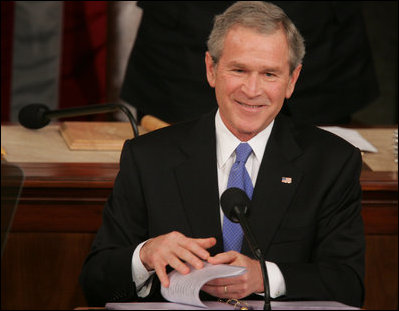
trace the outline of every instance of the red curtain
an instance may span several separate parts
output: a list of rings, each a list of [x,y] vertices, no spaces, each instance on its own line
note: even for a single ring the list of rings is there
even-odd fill
[[[62,108],[104,103],[106,96],[106,44],[107,36],[106,32],[107,26],[107,1],[64,1],[64,15],[61,66],[60,92],[59,107]]]
[[[60,67],[59,100],[58,107],[62,108],[104,103],[106,98],[106,53],[107,31],[107,1],[63,1],[63,16],[62,43]],[[1,108],[1,121],[9,121],[10,116],[12,69],[12,53],[13,33],[14,21],[15,1],[1,1],[1,8]],[[92,119],[97,117],[87,117],[79,119]]]

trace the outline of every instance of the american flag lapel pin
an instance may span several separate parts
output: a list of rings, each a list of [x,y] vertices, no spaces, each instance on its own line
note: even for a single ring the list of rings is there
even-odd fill
[[[292,178],[290,177],[282,177],[281,182],[287,184],[291,184],[292,182]]]

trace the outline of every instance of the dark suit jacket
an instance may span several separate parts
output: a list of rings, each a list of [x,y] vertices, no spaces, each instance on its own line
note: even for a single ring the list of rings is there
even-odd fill
[[[249,219],[250,225],[266,260],[276,262],[285,277],[287,295],[281,299],[335,300],[352,305],[361,306],[363,299],[364,251],[365,245],[361,212],[359,175],[361,167],[361,157],[358,149],[334,135],[314,127],[294,125],[286,116],[280,115],[276,118],[264,155],[254,190]],[[121,155],[120,168],[113,191],[103,211],[103,222],[82,271],[81,282],[90,305],[102,305],[108,301],[120,301],[137,300],[131,269],[132,254],[136,246],[142,241],[174,230],[195,238],[216,237],[217,245],[210,250],[213,255],[223,251],[217,174],[214,112],[197,120],[179,124],[147,134],[126,142]],[[160,300],[159,282],[156,278],[149,300]],[[248,245],[244,242],[243,253],[252,257]],[[282,177],[292,177],[292,184],[281,183]]]

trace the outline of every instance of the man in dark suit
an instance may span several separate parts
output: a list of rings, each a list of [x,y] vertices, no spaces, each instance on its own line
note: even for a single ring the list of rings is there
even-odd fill
[[[208,42],[208,51],[205,58],[208,83],[215,91],[219,109],[193,121],[177,124],[126,142],[122,150],[120,169],[111,195],[103,211],[103,222],[84,265],[80,279],[90,305],[102,305],[109,301],[162,300],[158,286],[169,286],[167,271],[172,268],[184,274],[190,272],[187,263],[198,269],[202,268],[204,259],[212,264],[228,264],[244,266],[248,270],[243,276],[212,280],[202,287],[203,292],[213,297],[230,298],[244,298],[264,292],[259,263],[253,259],[246,242],[241,243],[239,251],[226,249],[223,214],[219,205],[219,198],[230,183],[229,171],[234,165],[238,148],[243,144],[250,146],[250,152],[245,164],[245,169],[254,187],[249,222],[264,254],[269,275],[271,298],[279,300],[336,300],[350,305],[361,306],[363,302],[364,252],[365,243],[361,213],[361,190],[359,182],[361,159],[359,150],[334,135],[311,126],[297,124],[280,113],[285,99],[291,97],[301,70],[304,51],[303,38],[281,9],[271,4],[262,2],[238,2],[218,16]]]

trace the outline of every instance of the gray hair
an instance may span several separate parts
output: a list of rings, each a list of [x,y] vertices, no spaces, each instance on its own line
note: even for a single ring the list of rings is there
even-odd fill
[[[305,50],[304,39],[296,27],[281,8],[271,3],[259,1],[239,1],[232,5],[222,14],[215,16],[213,28],[211,32],[207,43],[208,49],[214,63],[217,64],[221,56],[223,48],[225,36],[233,26],[238,25],[254,29],[258,32],[264,34],[270,34],[280,29],[282,29],[286,35],[289,48],[289,58],[290,74],[301,63],[305,54]]]

